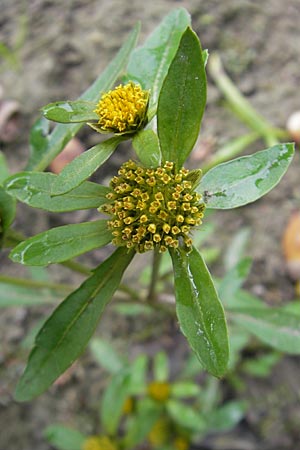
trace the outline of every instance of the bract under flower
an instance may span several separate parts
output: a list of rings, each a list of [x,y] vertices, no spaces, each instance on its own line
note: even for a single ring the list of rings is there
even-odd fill
[[[99,207],[101,211],[112,216],[108,223],[114,237],[112,241],[115,246],[126,246],[134,249],[140,253],[157,248],[161,252],[166,251],[168,247],[177,248],[180,242],[190,248],[192,244],[190,233],[192,228],[201,224],[205,206],[200,194],[193,191],[193,184],[189,178],[190,172],[184,168],[176,173],[173,162],[166,162],[164,166],[153,169],[141,167],[131,160],[122,165],[118,172],[119,176],[115,176],[111,181],[112,192],[106,195],[110,202]]]
[[[96,124],[89,123],[89,125],[97,131],[105,133],[126,134],[132,133],[143,127],[146,122],[146,116],[148,108],[149,98],[149,91],[142,90],[140,85],[129,82],[127,85],[118,85],[115,89],[103,94],[94,111],[99,117],[98,123]]]

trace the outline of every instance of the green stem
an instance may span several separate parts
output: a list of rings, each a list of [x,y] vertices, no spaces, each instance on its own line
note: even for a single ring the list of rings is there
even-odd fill
[[[9,277],[10,276],[1,275],[0,278],[0,282],[13,285],[32,288],[42,289],[46,288],[48,289],[66,292],[69,292],[73,290],[73,286],[66,284],[59,283],[55,283],[40,281],[33,280],[29,279]]]
[[[149,289],[147,297],[147,301],[151,304],[151,303],[155,303],[157,295],[156,294],[156,285],[158,280],[159,272],[159,268],[161,260],[161,255],[156,248],[153,253],[153,258],[152,271]]]
[[[242,121],[251,129],[263,137],[267,145],[270,146],[274,145],[278,143],[277,135],[272,124],[271,124],[253,108],[246,98],[241,93],[226,74],[223,68],[219,55],[214,54],[210,56],[208,66],[209,73],[220,90],[228,102],[231,108],[241,121]]]
[[[69,260],[59,263],[65,267],[66,267],[75,272],[85,275],[91,275],[92,273],[92,269],[84,265],[73,260]]]
[[[247,134],[232,140],[228,143],[219,149],[212,157],[208,163],[203,166],[202,169],[203,174],[216,165],[227,161],[240,154],[247,147],[251,144],[256,141],[259,135],[256,131],[251,133]]]

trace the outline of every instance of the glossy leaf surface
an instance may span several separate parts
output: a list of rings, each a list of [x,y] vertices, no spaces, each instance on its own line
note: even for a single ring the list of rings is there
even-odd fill
[[[217,377],[224,375],[227,367],[229,354],[227,328],[223,308],[220,302],[212,280],[208,270],[199,252],[195,248],[188,254],[182,249],[178,249],[170,251],[173,263],[175,280],[176,310],[182,332],[186,337],[191,347],[195,352],[204,368]]]
[[[36,123],[31,135],[30,143],[31,155],[26,170],[43,171],[49,164],[63,149],[70,140],[79,130],[83,124],[73,124],[65,125],[59,123],[49,135],[49,122],[43,118]],[[138,23],[134,28],[121,48],[107,67],[97,79],[85,92],[80,98],[81,100],[97,102],[102,92],[109,90],[125,68],[132,50],[135,46],[138,36],[140,28]]]
[[[298,317],[288,313],[279,308],[250,308],[245,307],[241,308],[234,308],[230,309],[230,315],[234,321],[252,333],[265,343],[283,352],[294,354],[300,354],[300,332],[299,319]]]
[[[204,195],[208,208],[225,209],[229,209],[245,205],[256,200],[264,195],[276,186],[286,171],[293,158],[294,150],[294,143],[279,144],[249,156],[241,157],[215,167],[205,174],[196,190]]]
[[[10,195],[18,200],[31,206],[31,207],[38,208],[53,212],[61,212],[97,208],[107,202],[106,195],[111,189],[99,184],[86,181],[76,188],[63,195],[57,196],[51,196],[52,185],[58,176],[48,172],[21,172],[7,179],[5,185],[6,190]]]
[[[204,65],[202,58],[202,52],[199,40],[195,33],[188,27],[181,39],[178,50],[172,62],[163,84],[158,102],[157,116],[158,134],[160,142],[163,161],[173,161],[178,168],[182,166],[192,150],[198,136],[201,122],[206,102],[206,77]]]
[[[122,139],[121,137],[113,137],[89,149],[77,157],[63,169],[52,184],[52,190],[51,195],[59,195],[64,194],[77,187],[93,174],[112,154]]]
[[[52,120],[61,123],[75,123],[86,122],[96,120],[96,122],[99,118],[97,114],[93,112],[97,105],[96,103],[80,100],[76,101],[60,101],[49,104],[42,108],[43,114],[48,120]]]
[[[59,227],[53,228],[47,231],[34,236],[18,244],[10,253],[10,258],[14,261],[26,265],[46,265],[65,261],[86,252],[103,246],[110,242],[112,237],[111,232],[107,229],[107,220],[100,220],[96,221],[88,222],[77,224],[66,225]]]
[[[46,322],[38,334],[25,371],[18,384],[15,395],[16,399],[20,401],[30,400],[45,391],[81,354],[84,350],[96,327],[103,311],[119,284],[124,271],[133,257],[133,252],[128,253],[127,249],[118,248],[111,256],[95,269],[93,275],[86,280],[80,287],[69,295],[58,307]]]
[[[138,82],[144,89],[151,89],[150,105],[155,105],[158,99],[160,90],[164,79],[177,50],[181,36],[190,23],[190,17],[184,8],[180,8],[173,11],[165,17],[161,23],[148,38],[143,46],[139,47],[132,52],[127,68],[126,80],[130,80]]]
[[[142,163],[145,167],[151,167],[155,168],[159,166],[161,162],[161,153],[158,138],[155,132],[150,129],[146,129],[148,130],[143,130],[138,133],[134,135],[132,143],[135,151],[138,157]]]

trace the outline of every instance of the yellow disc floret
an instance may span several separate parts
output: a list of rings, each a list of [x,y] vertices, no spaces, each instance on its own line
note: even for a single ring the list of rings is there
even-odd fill
[[[159,402],[163,402],[167,401],[170,395],[171,391],[171,387],[169,383],[167,382],[153,381],[148,385],[147,390],[150,397]]]
[[[83,443],[82,450],[117,450],[117,448],[111,440],[106,436],[89,436]]]
[[[189,247],[193,244],[190,235],[192,228],[201,224],[205,206],[200,194],[194,191],[189,171],[183,168],[176,174],[173,162],[167,162],[161,167],[155,169],[142,167],[130,160],[122,165],[118,173],[111,181],[112,192],[107,195],[109,202],[101,206],[100,211],[112,216],[108,222],[108,226],[112,231],[114,246],[126,246],[135,250],[140,253],[157,248],[161,252],[166,251],[168,247],[176,248],[181,244]]]
[[[97,126],[101,129],[98,131],[108,132],[112,132],[117,134],[130,133],[135,131],[143,126],[146,121],[146,115],[148,107],[149,97],[149,91],[142,90],[140,85],[129,82],[127,85],[118,85],[115,89],[103,94],[94,111],[99,117],[99,120]]]

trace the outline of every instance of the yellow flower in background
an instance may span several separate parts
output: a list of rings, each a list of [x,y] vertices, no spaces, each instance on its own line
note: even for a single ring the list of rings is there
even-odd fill
[[[171,390],[170,384],[167,382],[163,382],[155,381],[149,384],[147,389],[148,391],[148,395],[155,400],[161,402],[165,402],[169,398]]]
[[[99,116],[99,120],[97,124],[88,124],[100,132],[120,134],[132,133],[145,125],[149,99],[149,91],[142,90],[140,85],[130,82],[127,84],[118,86],[114,89],[104,93],[100,99],[94,112]]]
[[[187,439],[181,436],[178,436],[174,441],[174,449],[179,450],[188,450],[189,448],[189,443]]]
[[[190,236],[192,228],[201,224],[205,206],[200,195],[193,190],[193,184],[190,180],[190,172],[182,167],[177,174],[173,162],[167,162],[161,167],[154,169],[141,167],[131,160],[122,165],[118,172],[118,176],[113,177],[110,184],[113,191],[106,195],[109,202],[100,207],[100,211],[111,216],[108,225],[112,232],[113,238],[112,243],[117,246],[124,246],[131,248],[140,253],[157,248],[161,252],[165,252],[168,247],[177,248],[180,242],[187,247],[191,247],[192,243]]]
[[[167,443],[170,437],[170,425],[169,421],[165,418],[162,418],[157,420],[148,435],[148,439],[152,446],[159,446],[164,444]]]
[[[132,397],[127,397],[124,403],[123,408],[123,413],[126,414],[131,414],[133,412],[134,408],[134,401]]]
[[[82,450],[117,450],[117,448],[110,439],[106,436],[89,436],[84,442],[82,448]]]

